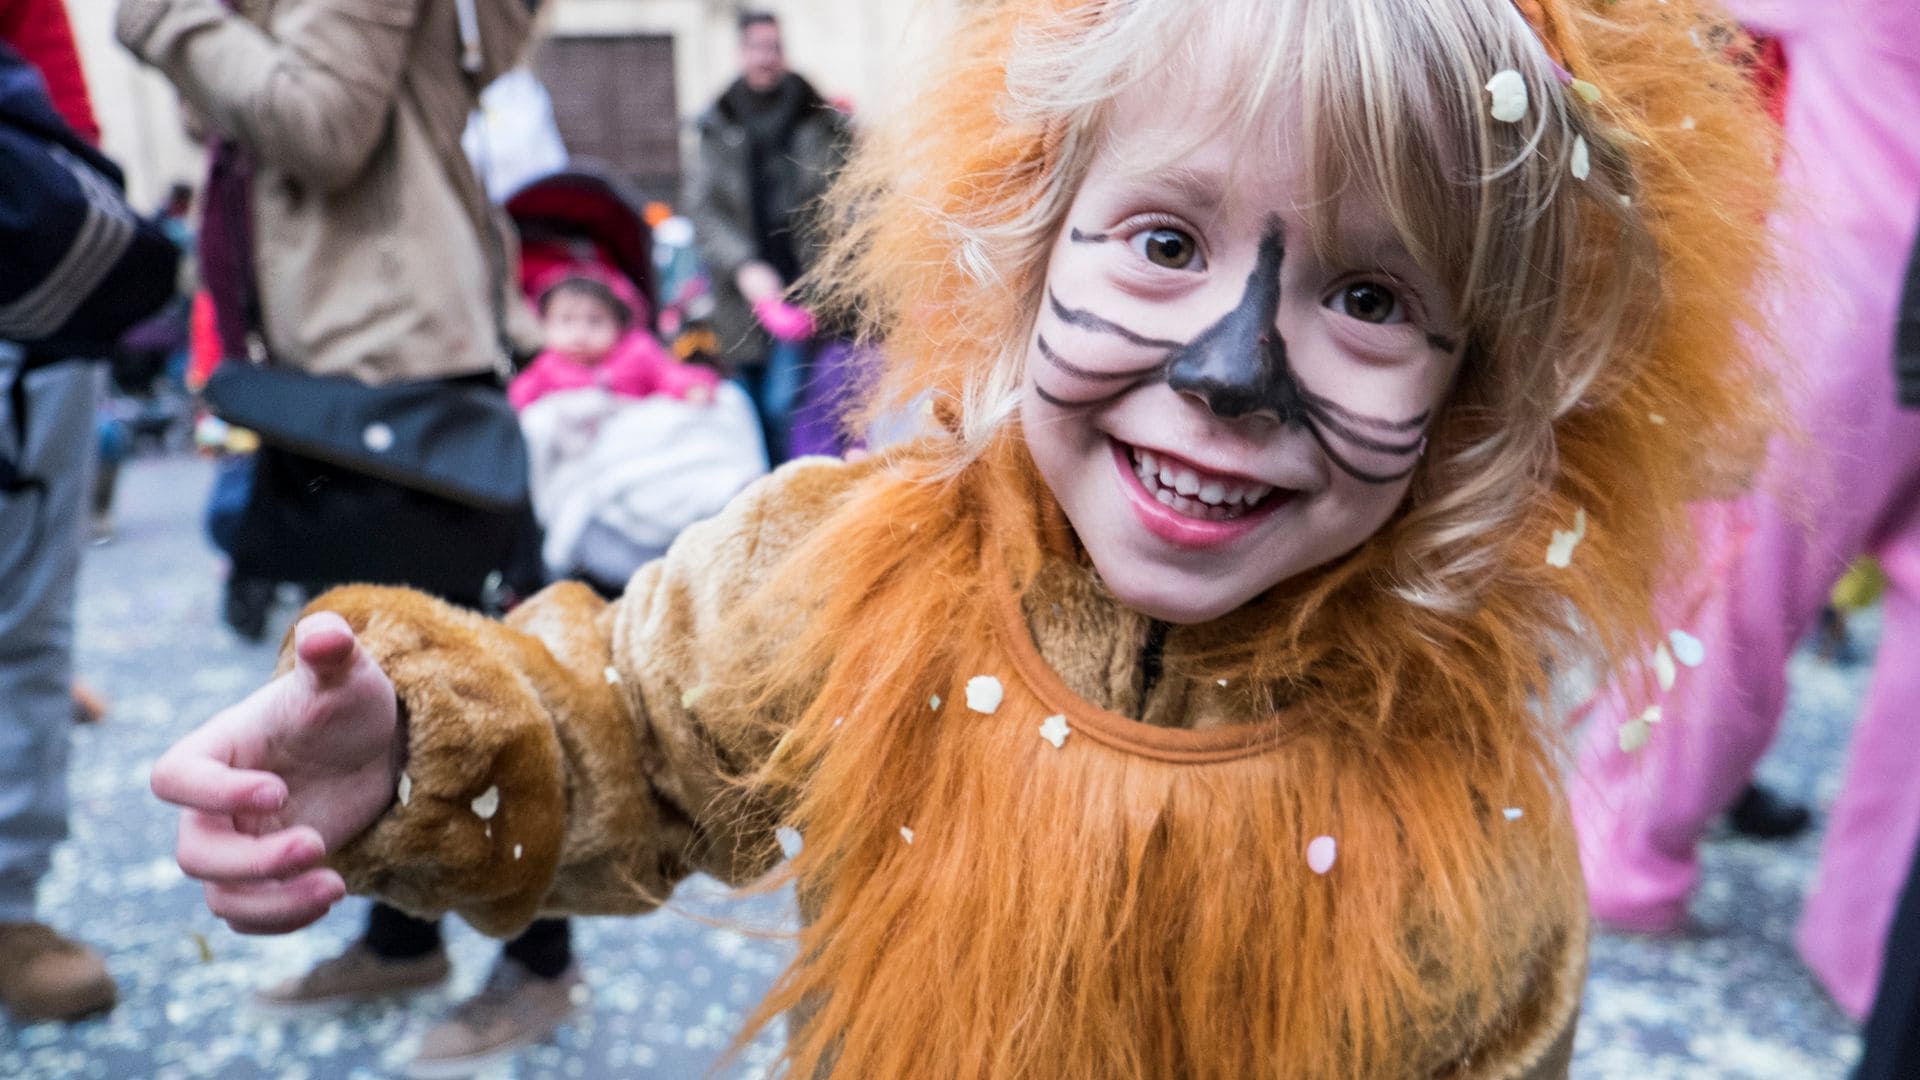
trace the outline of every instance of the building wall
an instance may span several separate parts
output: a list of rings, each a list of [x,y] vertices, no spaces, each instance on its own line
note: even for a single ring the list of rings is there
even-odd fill
[[[960,0],[750,0],[750,6],[772,11],[781,18],[790,63],[830,98],[844,99],[862,112],[884,104],[900,64],[929,44]],[[201,150],[185,136],[177,97],[165,80],[138,65],[112,38],[114,4],[108,0],[67,0],[107,150],[125,168],[134,205],[148,208],[175,179],[198,183],[205,171]],[[568,36],[662,34],[673,37],[676,105],[684,120],[702,110],[737,74],[736,4],[727,0],[545,0],[543,19],[546,34]]]

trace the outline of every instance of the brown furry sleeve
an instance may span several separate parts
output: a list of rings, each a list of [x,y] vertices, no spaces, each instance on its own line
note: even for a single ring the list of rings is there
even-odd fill
[[[381,819],[331,857],[353,891],[374,894],[422,917],[455,911],[483,932],[505,937],[541,914],[635,913],[657,908],[680,879],[699,869],[731,882],[749,881],[777,861],[771,818],[722,795],[771,748],[737,733],[758,729],[718,705],[731,696],[707,690],[772,647],[755,632],[754,594],[781,555],[838,504],[866,469],[819,458],[787,466],[742,493],[720,516],[689,528],[664,558],[641,569],[611,606],[578,583],[555,584],[497,623],[409,590],[358,586],[332,590],[309,607],[341,613],[393,681],[406,719],[408,750],[402,794]]]

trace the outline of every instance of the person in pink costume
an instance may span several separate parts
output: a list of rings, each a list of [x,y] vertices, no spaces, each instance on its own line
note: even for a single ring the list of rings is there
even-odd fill
[[[645,328],[645,302],[625,280],[595,267],[565,267],[555,272],[552,281],[536,289],[546,347],[510,384],[508,394],[514,409],[523,411],[540,398],[561,391],[597,387],[619,396],[638,398],[662,392],[695,403],[711,400],[719,376],[710,369],[677,361]]]
[[[1620,727],[1649,703],[1611,694],[1594,719],[1572,793],[1593,912],[1603,924],[1649,932],[1677,928],[1700,875],[1697,846],[1708,824],[1736,799],[1777,730],[1785,697],[1785,664],[1852,558],[1877,555],[1889,578],[1878,661],[1856,730],[1843,786],[1831,813],[1817,881],[1805,901],[1797,941],[1801,955],[1842,1008],[1859,1017],[1871,1006],[1893,909],[1920,830],[1920,745],[1913,740],[1914,704],[1920,697],[1920,458],[1920,414],[1897,406],[1891,357],[1896,305],[1920,214],[1920,7],[1909,0],[1851,0],[1835,6],[1788,0],[1737,0],[1731,5],[1752,29],[1783,41],[1789,75],[1782,170],[1788,195],[1774,224],[1785,273],[1775,325],[1799,438],[1778,440],[1757,490],[1730,511],[1744,525],[1706,543],[1706,565],[1716,567],[1702,601],[1675,618],[1704,644],[1697,668],[1681,668],[1647,744],[1634,754],[1622,752]]]

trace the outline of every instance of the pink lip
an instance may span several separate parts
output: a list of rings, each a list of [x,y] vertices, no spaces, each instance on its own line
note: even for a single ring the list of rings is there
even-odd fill
[[[1247,535],[1278,508],[1291,500],[1292,493],[1277,490],[1251,512],[1238,518],[1220,521],[1190,518],[1161,503],[1147,491],[1134,470],[1129,448],[1118,441],[1110,439],[1111,452],[1131,507],[1150,533],[1169,544],[1192,548],[1206,548],[1224,545]]]

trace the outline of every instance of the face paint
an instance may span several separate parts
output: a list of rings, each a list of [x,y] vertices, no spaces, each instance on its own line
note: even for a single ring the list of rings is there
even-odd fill
[[[1077,381],[1121,383],[1110,392],[1093,398],[1066,399],[1035,383],[1035,393],[1048,404],[1061,408],[1092,408],[1114,401],[1150,379],[1163,378],[1173,390],[1204,402],[1214,414],[1230,420],[1261,414],[1308,431],[1335,465],[1364,483],[1393,483],[1411,474],[1424,450],[1430,411],[1406,420],[1388,420],[1353,411],[1302,386],[1291,369],[1284,340],[1276,327],[1285,250],[1283,231],[1278,220],[1270,218],[1239,304],[1190,342],[1183,343],[1144,336],[1089,311],[1066,307],[1049,289],[1049,303],[1054,316],[1068,327],[1116,336],[1134,345],[1170,350],[1162,360],[1150,365],[1106,373],[1078,366],[1057,353],[1042,333],[1036,336],[1037,351],[1050,366]],[[1357,465],[1341,445],[1394,459],[1413,459],[1382,471]],[[1070,238],[1077,243],[1104,243],[1108,236],[1071,231]],[[1429,334],[1427,342],[1450,353],[1452,343]]]

